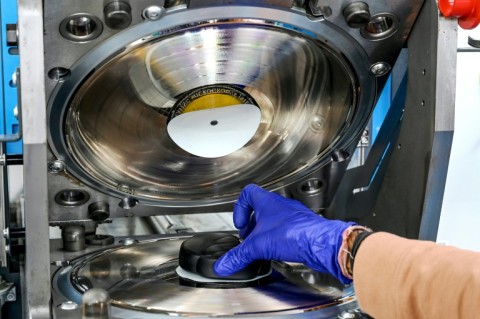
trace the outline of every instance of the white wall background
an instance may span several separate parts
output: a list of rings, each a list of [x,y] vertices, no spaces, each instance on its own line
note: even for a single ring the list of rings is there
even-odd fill
[[[480,52],[459,52],[457,56],[457,81],[455,115],[455,130],[443,204],[438,233],[437,242],[462,248],[480,251]],[[468,47],[467,40],[468,34],[479,35],[480,27],[473,31],[459,30],[459,48]]]

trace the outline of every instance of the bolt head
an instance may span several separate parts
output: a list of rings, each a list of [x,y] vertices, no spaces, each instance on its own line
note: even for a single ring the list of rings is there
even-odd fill
[[[65,171],[66,167],[65,163],[62,161],[59,160],[55,161],[48,163],[48,171],[52,173],[59,173]]]
[[[165,8],[159,6],[153,5],[144,9],[144,10],[142,14],[144,18],[145,19],[154,21],[155,20],[159,20],[165,13]]]
[[[382,76],[386,74],[391,70],[391,66],[388,63],[384,62],[377,62],[370,67],[370,71],[373,75],[378,76]]]

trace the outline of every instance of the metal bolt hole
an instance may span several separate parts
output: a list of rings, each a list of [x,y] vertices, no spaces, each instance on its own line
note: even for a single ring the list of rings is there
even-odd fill
[[[69,77],[71,73],[69,69],[62,67],[57,67],[50,69],[48,72],[48,77],[53,80],[57,80],[57,81],[65,79]]]
[[[81,17],[76,17],[69,20],[66,25],[66,30],[71,34],[77,36],[87,36],[93,33],[97,27],[97,25],[95,21],[88,17],[84,16],[79,16]]]
[[[370,33],[375,34],[380,34],[386,32],[392,28],[393,24],[393,19],[389,16],[378,16],[374,18],[367,24],[366,30]]]
[[[55,197],[55,201],[59,204],[65,206],[78,206],[83,204],[89,200],[89,194],[86,192],[81,190],[67,189],[58,193]]]
[[[312,179],[305,182],[301,187],[301,191],[304,193],[308,194],[312,194],[320,192],[323,187],[323,182],[320,180],[316,179]]]

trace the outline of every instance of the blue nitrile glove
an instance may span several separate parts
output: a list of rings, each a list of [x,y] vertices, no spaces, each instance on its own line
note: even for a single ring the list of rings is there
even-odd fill
[[[275,193],[267,191],[256,185],[245,186],[235,205],[233,217],[235,226],[240,230],[240,236],[245,239],[242,243],[222,256],[215,264],[214,269],[218,275],[226,276],[237,272],[255,260],[273,260],[291,262],[299,262],[317,271],[330,273],[345,284],[352,282],[342,274],[338,259],[339,250],[342,243],[342,235],[344,231],[355,223],[336,220],[328,220],[316,214],[301,203],[295,200],[285,198]]]

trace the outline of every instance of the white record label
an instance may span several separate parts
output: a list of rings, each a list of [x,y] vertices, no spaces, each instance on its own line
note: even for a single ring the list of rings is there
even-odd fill
[[[208,109],[185,113],[177,116],[170,121],[167,127],[168,134],[175,143],[184,150],[194,155],[206,158],[216,158],[228,155],[242,148],[253,137],[259,126],[261,118],[261,112],[257,106],[249,104],[240,104],[224,107]]]

